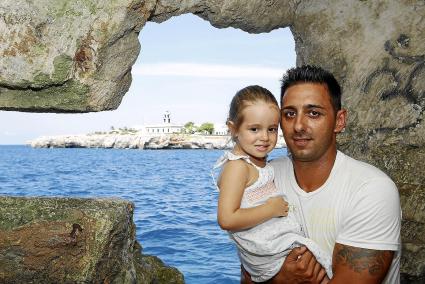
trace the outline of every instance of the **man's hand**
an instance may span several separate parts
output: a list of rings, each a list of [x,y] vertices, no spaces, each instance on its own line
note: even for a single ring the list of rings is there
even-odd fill
[[[294,248],[291,252],[286,258],[282,266],[281,270],[276,277],[278,281],[277,283],[283,284],[286,283],[309,283],[314,284],[322,282],[326,275],[326,271],[316,260],[313,254],[305,247],[300,247],[298,248]]]
[[[294,248],[286,258],[278,274],[265,283],[272,284],[278,284],[309,283],[314,284],[327,283],[321,281],[325,280],[326,272],[316,260],[312,253],[305,247],[297,247],[299,248]],[[241,284],[248,284],[253,283],[248,273],[242,267]]]

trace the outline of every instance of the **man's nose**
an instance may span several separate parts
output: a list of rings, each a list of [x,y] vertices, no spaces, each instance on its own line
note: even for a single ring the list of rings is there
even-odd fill
[[[305,130],[306,124],[306,120],[305,116],[301,115],[297,115],[294,122],[294,128],[295,132],[301,132]]]

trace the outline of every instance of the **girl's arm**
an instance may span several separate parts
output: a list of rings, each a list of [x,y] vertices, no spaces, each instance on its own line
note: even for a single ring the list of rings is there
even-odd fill
[[[249,166],[243,161],[237,160],[227,162],[224,167],[219,180],[219,186],[220,190],[218,204],[218,211],[217,216],[220,227],[225,230],[240,230],[253,227],[274,217],[287,216],[288,204],[282,197],[275,197],[271,198],[264,204],[251,208],[247,208],[241,209],[240,206],[243,194],[249,180]]]

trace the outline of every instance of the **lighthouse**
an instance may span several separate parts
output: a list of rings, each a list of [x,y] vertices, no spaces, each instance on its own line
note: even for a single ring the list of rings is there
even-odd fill
[[[164,112],[163,116],[163,120],[161,124],[150,125],[146,125],[144,126],[146,133],[153,135],[171,134],[180,133],[182,132],[183,125],[176,124],[172,124],[171,121],[171,115],[169,111],[168,110]]]
[[[169,124],[171,123],[170,116],[170,112],[168,110],[164,113],[163,120],[164,124]]]

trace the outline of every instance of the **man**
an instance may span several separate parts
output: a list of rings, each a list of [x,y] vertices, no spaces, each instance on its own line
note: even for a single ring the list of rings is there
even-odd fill
[[[341,108],[341,88],[332,74],[318,67],[312,66],[301,66],[288,71],[282,80],[281,97],[281,126],[290,156],[271,161],[275,171],[275,182],[278,188],[284,192],[306,236],[317,242],[322,249],[332,255],[333,277],[329,283],[399,283],[400,255],[401,246],[400,241],[401,214],[398,191],[391,179],[378,169],[370,165],[353,159],[336,149],[336,135],[345,129],[347,111]],[[320,283],[324,279],[325,273],[312,254],[305,248],[294,248],[286,258],[280,272],[268,283]],[[242,283],[252,283],[247,273],[242,269]]]

